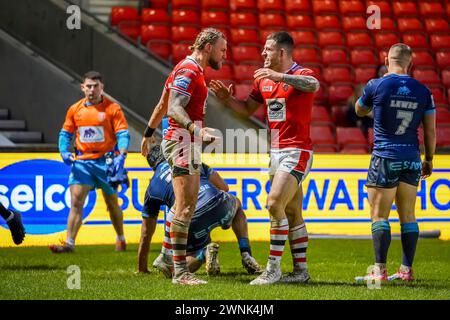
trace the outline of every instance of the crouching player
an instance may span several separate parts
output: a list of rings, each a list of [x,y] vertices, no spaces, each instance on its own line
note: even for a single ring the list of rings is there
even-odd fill
[[[211,169],[205,164],[201,166],[200,187],[197,204],[189,230],[187,242],[187,264],[190,272],[192,273],[198,270],[205,261],[206,263],[206,270],[209,275],[220,273],[220,266],[218,262],[218,243],[211,243],[210,232],[215,228],[220,226],[224,229],[232,228],[238,240],[243,266],[250,274],[259,273],[262,269],[252,256],[248,236],[247,221],[239,200],[235,197],[227,193],[228,186],[218,173]],[[146,191],[140,244],[138,253],[139,267],[139,272],[148,272],[147,261],[150,243],[156,227],[156,221],[161,205],[173,206],[175,198],[171,181],[171,169],[161,152],[158,144],[151,148],[147,157],[149,164],[154,169],[154,174]],[[172,278],[173,266],[173,258],[172,249],[176,249],[176,244],[170,244],[170,226],[173,215],[172,209],[166,216],[164,240],[161,253],[153,263],[154,267],[163,272],[168,278]]]

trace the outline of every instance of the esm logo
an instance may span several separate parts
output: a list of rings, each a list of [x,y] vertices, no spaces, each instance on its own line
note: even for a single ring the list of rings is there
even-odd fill
[[[67,183],[70,170],[70,168],[61,162],[52,160],[28,160],[26,161],[21,161],[0,169],[0,202],[6,207],[21,212],[25,227],[28,234],[48,234],[63,231],[66,229],[67,218],[70,210],[70,191]],[[96,193],[91,191],[85,203],[83,213],[83,220],[92,212],[96,199]],[[2,220],[0,226],[5,227]]]

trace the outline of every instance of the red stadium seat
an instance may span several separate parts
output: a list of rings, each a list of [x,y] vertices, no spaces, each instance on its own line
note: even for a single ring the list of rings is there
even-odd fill
[[[296,45],[317,45],[317,39],[314,31],[293,31],[292,30],[291,35],[293,38],[295,46]]]
[[[430,41],[431,47],[435,50],[445,49],[449,49],[450,47],[450,35],[448,34],[442,34],[444,35],[438,34],[433,34],[431,35],[430,36]]]
[[[444,11],[444,9],[441,3],[437,2],[432,2],[418,1],[420,14],[425,17],[434,16],[438,15],[439,16],[443,15]]]
[[[411,17],[409,18],[400,18],[397,20],[398,28],[400,32],[413,31],[421,31],[423,28],[421,21],[417,18],[413,18]]]
[[[447,17],[450,17],[450,3],[447,2],[446,5],[446,11]]]
[[[249,10],[255,10],[257,9],[256,0],[231,0],[230,3],[230,8],[232,11]]]
[[[397,30],[397,26],[393,19],[389,17],[386,17],[382,16],[381,19],[381,29],[385,31],[395,31]]]
[[[441,75],[442,79],[442,83],[447,87],[450,87],[450,70],[442,70]]]
[[[212,79],[217,80],[232,80],[233,78],[233,72],[231,66],[228,64],[223,64],[220,70],[215,70],[209,67],[208,66],[205,70],[205,78],[207,78],[208,82]]]
[[[353,86],[349,85],[332,84],[328,89],[328,99],[330,104],[339,104],[346,103],[348,98],[353,94]]]
[[[313,125],[327,125],[333,127],[334,125],[331,119],[330,115],[325,107],[316,106],[312,108],[312,116],[311,121]]]
[[[312,19],[310,15],[296,14],[288,14],[287,17],[287,25],[289,29],[304,28],[314,28],[314,24]]]
[[[417,16],[418,14],[416,3],[412,1],[394,1],[392,5],[394,14],[398,17],[408,15],[413,16]]]
[[[172,40],[175,42],[189,41],[193,42],[195,39],[200,30],[196,27],[190,26],[172,26]]]
[[[427,35],[426,34],[412,33],[402,34],[403,42],[413,48],[427,48],[429,47]]]
[[[250,62],[258,62],[262,61],[261,52],[260,48],[255,46],[246,46],[240,45],[242,46],[236,46],[232,47],[232,51],[233,59],[235,63]]]
[[[332,106],[331,109],[331,113],[333,121],[336,127],[337,126],[350,126],[351,124],[348,117],[348,110],[347,106]]]
[[[259,26],[262,28],[270,28],[275,27],[280,28],[284,28],[286,19],[284,14],[278,13],[267,13],[265,14],[259,14]]]
[[[352,47],[372,47],[372,39],[368,33],[366,32],[351,32],[346,34],[347,42],[347,46]]]
[[[355,77],[354,82],[357,83],[367,83],[370,79],[377,78],[377,73],[376,75],[377,67],[358,67],[354,69]]]
[[[353,127],[337,127],[336,130],[337,141],[338,145],[342,148],[345,146],[346,147],[350,145],[356,145],[360,146],[367,147],[368,143],[362,132],[359,128]]]
[[[253,76],[255,71],[261,67],[260,65],[252,64],[242,64],[238,65],[234,65],[233,67],[234,73],[234,79],[238,82],[244,82],[246,81],[253,82]]]
[[[141,26],[140,28],[140,23],[137,21],[123,21],[118,24],[118,29],[120,33],[133,40],[136,41],[140,34]]]
[[[155,8],[157,9],[151,8],[145,8],[142,10],[141,17],[141,22],[145,24],[155,24],[159,23],[168,24],[170,23],[170,19],[167,10],[161,9]]]
[[[338,14],[337,2],[336,1],[328,0],[312,0],[312,4],[313,10],[314,15],[326,13],[333,13]]]
[[[443,127],[436,130],[436,143],[437,147],[450,147],[450,128],[448,127]]]
[[[345,16],[343,17],[342,18],[342,29],[345,31],[363,30],[367,30],[366,20],[364,17],[358,16]]]
[[[200,7],[200,0],[172,0],[172,9],[184,9],[188,8],[199,9]]]
[[[260,12],[277,11],[283,11],[283,13],[285,9],[284,6],[284,1],[282,0],[258,0],[257,5]]]
[[[385,65],[385,58],[387,57],[388,53],[388,48],[387,50],[383,50],[379,51],[379,64],[381,65]]]
[[[256,29],[250,29],[234,28],[232,29],[231,30],[231,42],[234,44],[248,43],[249,44],[259,44],[258,33]]]
[[[440,51],[436,52],[436,61],[437,65],[441,68],[449,68],[450,66],[450,50],[448,51]]]
[[[433,69],[429,69],[415,68],[413,72],[413,77],[418,80],[424,83],[425,84],[438,84],[442,81],[440,81],[438,73]]]
[[[448,33],[450,30],[449,24],[447,20],[443,18],[429,18],[425,20],[425,28],[428,33],[437,33],[441,32]]]
[[[116,7],[112,7],[111,12],[110,19],[111,25],[115,26],[116,25],[123,21],[136,21],[140,20],[140,18],[137,10],[135,7],[121,6],[114,6]]]
[[[311,8],[309,0],[290,0],[285,2],[285,10],[287,13],[304,12],[310,12],[311,10]]]
[[[441,104],[442,105],[447,105],[448,103],[442,86],[438,85],[440,86],[428,86],[428,87],[432,93],[435,104],[437,105]]]
[[[202,11],[216,10],[217,9],[228,10],[229,8],[229,1],[227,0],[202,0]]]
[[[174,43],[176,44],[172,44],[172,63],[175,65],[187,56],[191,54],[191,52],[189,49],[190,44],[184,43]]]
[[[149,40],[170,40],[171,38],[170,28],[168,26],[160,25],[152,25],[144,24],[142,25],[141,26],[141,43],[145,45]]]
[[[256,14],[251,12],[235,12],[230,14],[230,23],[231,27],[252,27],[257,28],[258,24],[258,22]]]
[[[155,55],[163,59],[168,60],[172,52],[172,46],[170,41],[166,40],[157,40],[153,41],[151,40],[149,41],[148,41],[146,46],[149,51]]]
[[[433,66],[435,65],[432,54],[428,51],[424,50],[414,50],[412,54],[412,61],[414,66]]]
[[[316,29],[320,30],[331,29],[340,29],[340,20],[338,16],[336,15],[318,15],[314,17],[315,25]]]
[[[230,16],[227,12],[221,11],[202,11],[201,20],[201,24],[206,27],[219,26],[227,26],[227,28],[230,24],[229,17]]]
[[[381,48],[389,48],[393,45],[401,41],[396,33],[378,33],[376,34],[375,35],[375,43],[376,47]]]
[[[317,49],[315,48],[295,48],[293,51],[293,57],[294,61],[300,61],[303,63],[321,63],[320,55]]]
[[[341,14],[352,14],[365,15],[366,11],[366,7],[363,3],[362,1],[356,0],[340,0],[339,3],[340,10]]]
[[[374,0],[372,1],[366,1],[366,6],[368,7],[371,5],[376,5],[379,7],[383,17],[384,14],[385,15],[391,15],[392,13],[390,2],[391,1],[378,0]]]
[[[329,48],[331,49],[324,48],[322,51],[322,60],[324,64],[347,64],[348,62],[348,54],[344,49],[338,48]]]
[[[341,46],[345,46],[344,38],[341,32],[335,31],[326,31],[324,32],[318,32],[318,35],[319,45],[323,47],[326,46],[330,46],[334,45]]]
[[[172,11],[172,24],[177,25],[199,25],[200,23],[200,17],[198,11],[192,10],[180,9],[176,9]]]
[[[334,135],[330,127],[328,126],[311,126],[310,133],[311,139],[314,145],[334,145],[336,144],[336,140]]]
[[[347,67],[342,66],[338,66],[332,67],[331,66],[324,69],[324,77],[325,81],[331,84],[338,83],[348,83],[352,82],[352,74],[349,68]]]
[[[234,91],[235,89],[234,95],[237,100],[245,101],[248,97],[251,91],[252,91],[253,85],[251,84],[238,84],[234,86]]]
[[[437,108],[436,111],[436,123],[439,127],[438,130],[443,126],[449,126],[450,128],[450,113],[449,109],[445,108]]]
[[[370,49],[353,49],[350,54],[351,56],[351,61],[352,65],[356,66],[359,65],[378,65],[378,61],[376,56],[374,52]]]
[[[150,8],[157,8],[167,10],[168,8],[169,0],[153,0],[149,1]]]

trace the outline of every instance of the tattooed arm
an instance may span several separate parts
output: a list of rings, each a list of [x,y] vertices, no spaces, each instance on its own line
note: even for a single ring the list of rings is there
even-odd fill
[[[313,76],[297,75],[283,74],[283,76],[282,81],[292,86],[296,89],[305,92],[315,92],[319,89],[320,85],[319,81],[315,78]]]
[[[189,102],[190,98],[189,96],[179,93],[172,89],[169,96],[168,109],[167,113],[169,117],[170,117],[178,123],[182,128],[186,128],[187,125],[192,121],[187,113],[185,109]]]
[[[319,89],[320,85],[319,81],[315,77],[311,76],[301,75],[295,75],[280,73],[268,68],[262,68],[255,71],[254,78],[257,79],[261,79],[265,78],[270,79],[274,81],[284,82],[292,86],[296,89],[305,92],[315,92]]]

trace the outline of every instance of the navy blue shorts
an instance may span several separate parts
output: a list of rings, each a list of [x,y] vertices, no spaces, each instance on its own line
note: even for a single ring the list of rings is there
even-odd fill
[[[367,188],[368,187],[393,188],[398,186],[400,182],[403,182],[414,186],[418,186],[420,179],[422,166],[420,158],[416,158],[407,160],[396,160],[384,158],[374,155],[372,155],[366,183]]]
[[[213,229],[220,226],[224,229],[228,229],[231,225],[236,213],[236,208],[237,200],[234,196],[222,191],[219,195],[210,201],[203,207],[196,210],[190,224],[187,245],[187,252],[191,253],[204,248],[211,242],[210,233]]]

